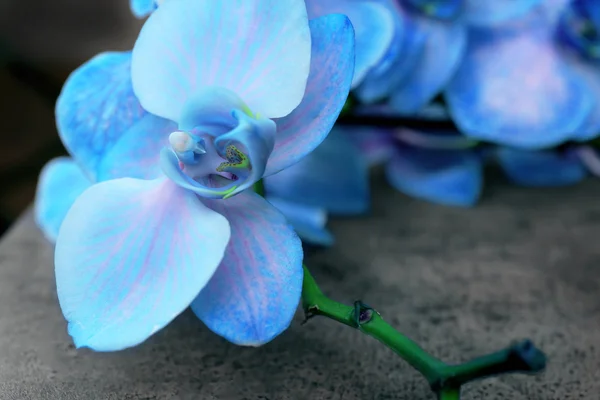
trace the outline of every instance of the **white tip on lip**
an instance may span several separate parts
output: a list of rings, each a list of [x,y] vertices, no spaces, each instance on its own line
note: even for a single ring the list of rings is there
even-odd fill
[[[195,147],[195,142],[189,134],[185,132],[179,131],[174,131],[169,136],[169,142],[172,148],[177,152],[182,153],[191,150]]]

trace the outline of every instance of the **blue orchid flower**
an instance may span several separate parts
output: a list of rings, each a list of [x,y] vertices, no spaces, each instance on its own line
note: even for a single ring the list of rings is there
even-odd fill
[[[362,214],[368,210],[370,202],[369,187],[369,171],[367,161],[350,138],[334,129],[322,144],[296,164],[278,173],[264,179],[265,198],[285,215],[303,241],[314,245],[331,246],[334,242],[333,235],[326,229],[327,214],[348,216]]]
[[[396,26],[398,22],[389,6],[385,2],[369,0],[305,0],[310,19],[334,13],[344,14],[350,19],[355,30],[356,55],[355,70],[352,89],[361,83],[373,68],[377,67],[388,58],[397,56],[399,49],[391,46]]]
[[[593,0],[547,0],[526,18],[510,27],[478,29],[471,36],[465,58],[445,93],[446,98],[453,118],[463,132],[471,137],[515,147],[533,149],[553,146],[568,140],[588,140],[600,133],[600,33],[600,21],[597,2]]]
[[[473,27],[499,25],[525,14],[542,0],[515,0],[511,1],[481,0],[380,0],[395,12],[396,29],[387,57],[365,80],[361,86],[356,90],[356,94],[361,101],[368,103],[380,101],[389,97],[389,102],[399,114],[412,114],[418,111],[444,89],[459,67],[467,49],[467,42]]]
[[[302,279],[302,250],[299,238],[280,212],[250,189],[254,183],[297,162],[325,139],[343,106],[352,81],[354,60],[354,33],[350,21],[343,15],[330,15],[309,21],[303,0],[249,0],[241,1],[177,0],[163,3],[146,21],[132,53],[107,53],[94,58],[69,77],[57,104],[57,121],[61,137],[76,162],[94,184],[83,191],[66,213],[56,240],[55,260],[58,298],[76,346],[109,352],[137,345],[166,325],[188,306],[209,328],[235,344],[256,346],[270,341],[289,326],[300,298]],[[48,168],[39,187],[50,187],[68,174],[69,167]],[[62,212],[56,203],[56,216]]]

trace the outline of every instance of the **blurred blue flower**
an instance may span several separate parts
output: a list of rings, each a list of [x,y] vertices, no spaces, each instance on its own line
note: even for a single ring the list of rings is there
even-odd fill
[[[362,150],[366,157],[376,163],[384,163],[387,180],[397,190],[410,196],[435,203],[452,206],[467,207],[475,205],[480,198],[483,188],[483,171],[486,163],[497,163],[509,180],[516,184],[524,186],[541,187],[564,186],[578,183],[588,175],[582,150],[566,149],[532,151],[505,147],[476,147],[477,142],[463,136],[456,132],[446,132],[426,133],[407,129],[381,130],[366,127],[357,129],[344,128],[345,132]],[[588,154],[587,161],[600,172],[600,162],[597,157]]]
[[[544,2],[522,20],[500,28],[484,28],[473,30],[463,62],[446,90],[445,94],[453,119],[465,134],[478,139],[516,147],[533,149],[553,146],[568,140],[587,140],[596,136],[600,131],[600,20],[598,3],[594,0],[549,0]]]
[[[487,0],[378,0],[394,11],[395,30],[391,46],[383,62],[378,65],[357,90],[356,94],[361,101],[369,103],[379,101],[389,97],[390,103],[399,114],[412,114],[418,111],[444,89],[458,68],[465,53],[468,38],[472,27],[497,25],[525,14],[542,0],[513,0],[509,1]]]
[[[364,213],[368,210],[370,201],[368,162],[350,138],[334,129],[321,145],[296,164],[278,173],[264,179],[265,197],[283,213],[304,241],[316,245],[331,246],[334,240],[332,235],[325,227],[328,214],[339,215],[356,215]]]
[[[509,180],[518,185],[530,187],[556,187],[572,185],[581,181],[588,176],[587,170],[583,162],[574,149],[558,150],[539,150],[535,151],[503,147],[498,147],[495,152],[495,160],[500,166]]]
[[[336,14],[308,21],[305,5],[301,0],[180,0],[165,2],[145,23],[132,53],[106,53],[93,58],[70,76],[57,103],[57,124],[63,141],[80,169],[62,159],[43,170],[35,212],[42,226],[59,227],[55,257],[58,297],[75,344],[102,351],[117,350],[136,345],[158,331],[189,306],[210,329],[236,344],[255,345],[266,343],[287,328],[295,312],[302,286],[302,248],[296,233],[281,214],[267,201],[247,189],[260,179],[274,174],[299,161],[325,139],[343,106],[352,81],[354,60],[354,32],[348,18]],[[56,195],[65,180],[73,180],[72,192],[63,198]],[[181,26],[199,27],[188,31]]]
[[[373,68],[384,62],[384,58],[393,56],[387,52],[397,53],[399,49],[390,46],[395,33],[397,20],[392,10],[386,2],[378,0],[305,0],[309,17],[314,18],[334,13],[344,14],[349,18],[355,29],[356,54],[355,71],[352,88],[360,84]]]

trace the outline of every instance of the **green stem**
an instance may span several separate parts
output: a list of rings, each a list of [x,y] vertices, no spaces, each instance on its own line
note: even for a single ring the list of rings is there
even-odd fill
[[[459,400],[460,398],[460,388],[445,388],[447,389],[440,390],[438,393],[438,400]]]
[[[318,315],[326,317],[356,329],[375,338],[395,352],[425,377],[440,400],[456,400],[460,398],[460,389],[463,384],[474,380],[505,373],[524,372],[532,373],[542,371],[545,366],[545,355],[529,341],[521,342],[501,351],[457,365],[449,365],[429,354],[416,343],[396,330],[390,325],[375,311],[361,302],[356,302],[354,308],[331,300],[322,293],[308,269],[304,266],[304,276],[302,298],[302,304],[307,320]]]

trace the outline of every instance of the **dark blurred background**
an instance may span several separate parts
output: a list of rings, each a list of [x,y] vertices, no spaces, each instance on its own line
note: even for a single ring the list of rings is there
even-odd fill
[[[0,0],[0,197],[0,234],[30,205],[34,197],[39,171],[48,160],[66,153],[59,140],[54,121],[54,104],[64,81],[72,70],[99,52],[110,50],[126,50],[131,48],[142,23],[131,15],[128,0]]]

